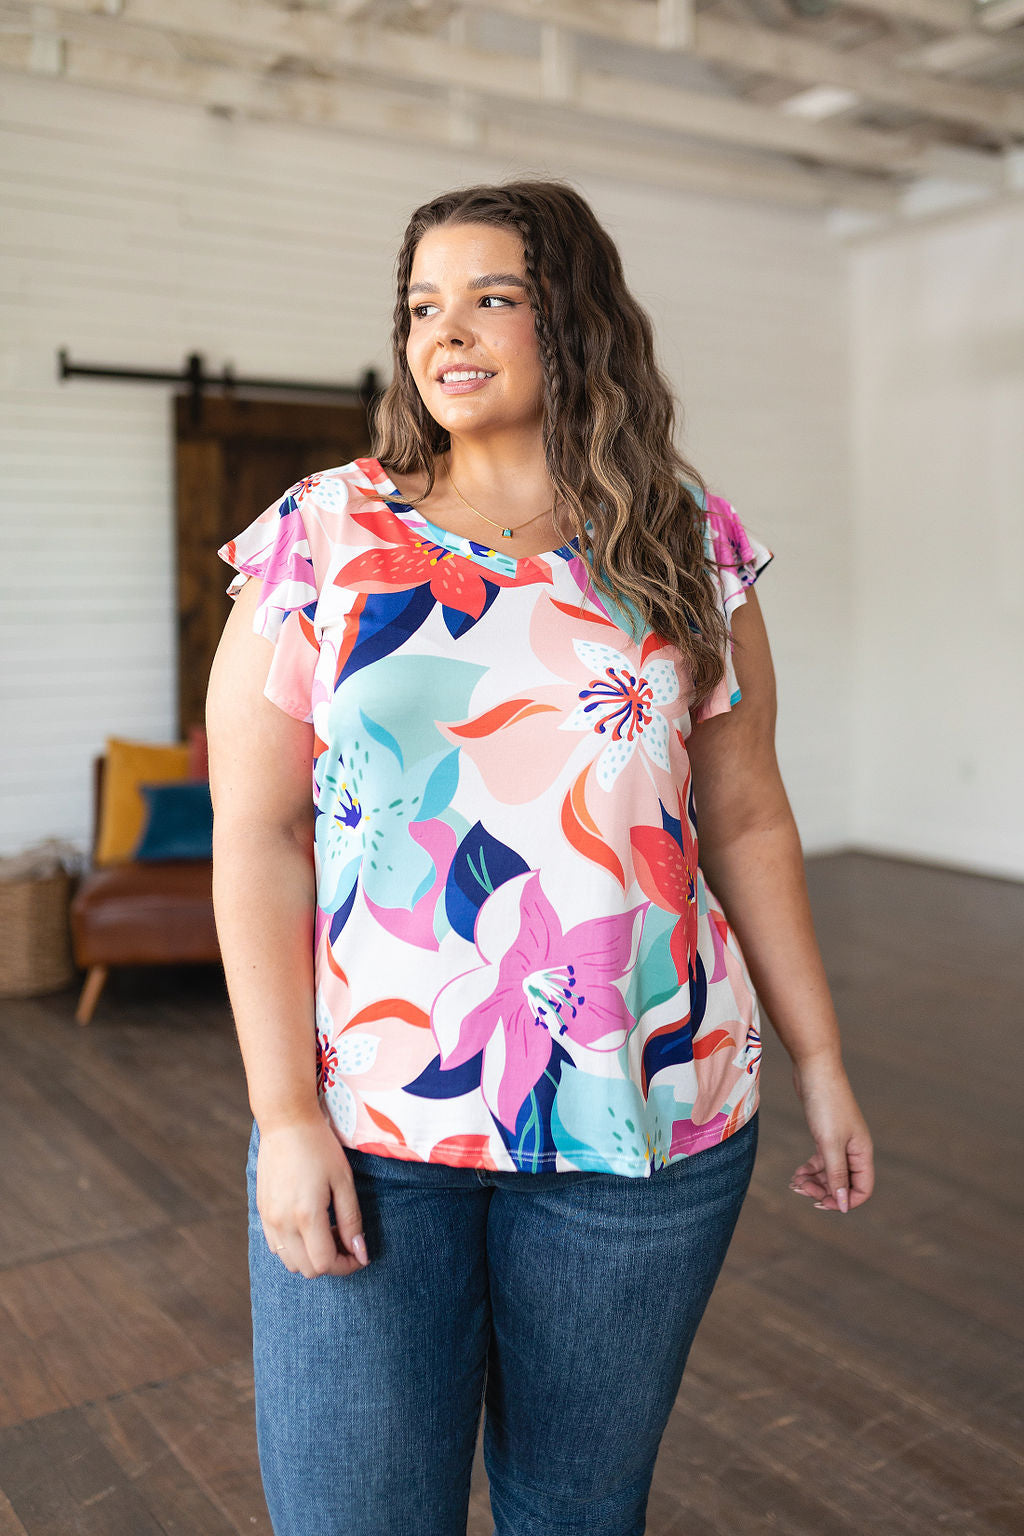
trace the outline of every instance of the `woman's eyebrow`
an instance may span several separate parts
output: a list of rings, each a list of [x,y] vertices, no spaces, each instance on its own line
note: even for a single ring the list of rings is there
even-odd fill
[[[490,273],[471,279],[466,285],[468,289],[473,290],[496,286],[515,286],[525,290],[526,285],[522,277],[514,273]],[[437,286],[428,280],[409,285],[407,293],[410,298],[413,294],[438,291]]]

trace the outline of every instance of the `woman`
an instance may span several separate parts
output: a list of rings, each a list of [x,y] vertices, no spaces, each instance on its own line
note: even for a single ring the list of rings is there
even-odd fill
[[[872,1141],[843,1069],[838,1029],[811,923],[800,844],[775,759],[773,665],[752,584],[772,556],[673,449],[673,398],[655,363],[650,321],[625,288],[618,252],[582,197],[562,182],[519,181],[438,196],[413,214],[398,258],[393,380],[374,417],[375,455],[301,480],[219,553],[241,573],[211,676],[208,706],[218,928],[254,1118],[248,1169],[257,1428],[262,1475],[277,1536],[451,1536],[464,1531],[481,1402],[492,1511],[499,1536],[640,1533],[660,1439],[748,1186],[756,1152],[761,999],[788,1053],[815,1148],[790,1184],[822,1209],[848,1211],[872,1193]]]

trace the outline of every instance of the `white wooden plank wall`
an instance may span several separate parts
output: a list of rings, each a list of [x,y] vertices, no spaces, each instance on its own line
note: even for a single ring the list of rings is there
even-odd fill
[[[555,145],[547,164],[522,165],[455,151],[445,154],[305,129],[225,121],[197,111],[7,75],[0,82],[0,399],[4,738],[0,851],[14,851],[43,836],[65,836],[86,847],[90,826],[89,764],[107,734],[168,740],[173,720],[172,444],[167,388],[56,379],[56,350],[66,345],[76,361],[177,368],[192,349],[243,374],[330,380],[355,379],[368,364],[387,374],[394,259],[406,220],[415,205],[444,188],[523,173],[562,175]],[[679,387],[685,411],[685,448],[778,556],[758,587],[776,654],[781,696],[780,759],[807,848],[837,846],[848,837],[851,776],[852,521],[845,253],[828,239],[819,216],[686,196],[591,176],[573,178],[618,240],[632,287],[655,321],[662,363]],[[261,509],[239,505],[239,529]]]
[[[851,252],[853,277],[857,547],[856,771],[853,833],[863,845],[1024,879],[1024,812],[1021,791],[1024,730],[1024,198],[877,240]]]

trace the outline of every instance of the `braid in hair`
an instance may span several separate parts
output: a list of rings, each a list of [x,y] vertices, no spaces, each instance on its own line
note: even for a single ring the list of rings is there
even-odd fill
[[[589,543],[585,527],[586,517],[581,501],[563,483],[559,430],[565,393],[563,370],[538,255],[538,243],[531,214],[534,208],[534,198],[526,197],[510,188],[508,198],[514,214],[507,224],[518,234],[523,246],[525,275],[532,307],[544,382],[544,446],[546,465],[556,491],[556,507],[561,500],[570,510],[582,551],[585,555]],[[554,518],[557,529],[562,532],[557,511]],[[589,592],[591,572],[588,564],[587,572]]]
[[[544,447],[547,455],[555,441],[562,389],[561,372],[557,351],[555,346],[536,254],[534,232],[529,218],[521,212],[512,222],[523,244],[524,263],[533,310],[545,385],[544,399],[546,426]]]

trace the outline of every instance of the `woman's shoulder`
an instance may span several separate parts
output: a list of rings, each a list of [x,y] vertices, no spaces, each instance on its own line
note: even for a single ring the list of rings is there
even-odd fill
[[[735,565],[738,548],[746,543],[746,532],[731,502],[715,492],[687,479],[683,479],[682,484],[691,495],[703,517],[704,544],[707,558],[718,566]]]
[[[377,460],[358,458],[348,462],[306,474],[281,491],[244,529],[218,549],[218,555],[242,573],[267,579],[275,569],[296,568],[306,561],[310,581],[318,590],[333,563],[356,537],[357,524],[352,515],[379,501],[379,484],[384,477]]]
[[[388,488],[388,478],[376,459],[360,457],[339,465],[316,471],[295,482],[284,494],[284,502],[296,510],[311,544],[326,553],[329,547],[349,544],[356,535],[359,514],[365,510],[379,510],[381,494]],[[353,514],[357,514],[357,523],[353,523]]]
[[[383,486],[388,478],[376,459],[362,457],[308,474],[293,484],[285,494],[295,499],[300,505],[321,503],[328,506],[346,503],[354,499],[358,501],[371,497]]]
[[[709,490],[702,499],[705,547],[708,558],[716,565],[725,596],[727,612],[745,589],[752,585],[774,557],[771,548],[749,529],[730,500]]]

